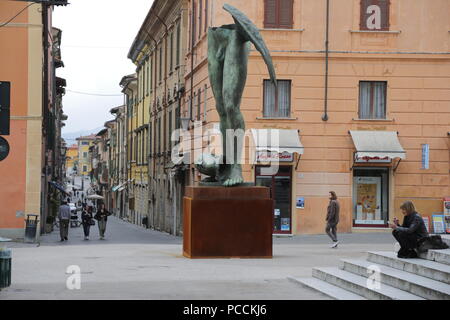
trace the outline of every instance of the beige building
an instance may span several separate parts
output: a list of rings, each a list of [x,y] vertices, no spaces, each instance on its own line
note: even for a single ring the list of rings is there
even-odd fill
[[[128,185],[130,192],[134,216],[133,222],[171,233],[178,233],[181,228],[181,214],[182,184],[171,161],[171,153],[172,143],[170,139],[172,131],[179,127],[179,119],[181,100],[184,88],[184,81],[185,65],[184,56],[186,44],[187,14],[187,1],[164,1],[156,0],[153,4],[134,41],[129,53],[129,58],[136,64],[137,86],[133,112],[128,112],[132,120],[129,132],[133,131],[133,140],[130,150],[134,150],[131,154],[131,178],[133,182]]]

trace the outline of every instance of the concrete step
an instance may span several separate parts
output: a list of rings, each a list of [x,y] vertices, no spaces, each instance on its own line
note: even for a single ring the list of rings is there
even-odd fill
[[[366,298],[343,289],[316,278],[304,278],[288,277],[289,280],[293,282],[309,288],[320,292],[333,299],[338,300],[367,300]]]
[[[379,272],[377,279],[381,282],[381,286],[388,285],[404,291],[408,292],[426,299],[437,300],[450,300],[450,285],[414,274],[369,261],[358,259],[342,259],[342,269],[360,276],[367,277],[371,276],[375,278],[373,271]]]
[[[425,300],[418,296],[391,286],[384,284],[378,287],[370,286],[370,282],[368,278],[345,271],[335,267],[326,267],[322,268],[313,268],[313,277],[327,282],[331,284],[352,292],[353,293],[364,297],[371,300]]]
[[[450,266],[433,261],[426,260],[418,258],[414,259],[403,259],[397,258],[397,253],[389,251],[385,252],[368,252],[367,260],[372,262],[415,274],[428,278],[450,284]]]
[[[420,258],[448,265],[450,265],[450,249],[434,250],[430,249],[425,253],[418,254]]]

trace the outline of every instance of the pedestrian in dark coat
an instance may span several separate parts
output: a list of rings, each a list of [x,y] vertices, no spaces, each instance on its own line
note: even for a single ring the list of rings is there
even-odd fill
[[[106,210],[104,203],[102,203],[95,216],[94,217],[98,222],[99,233],[100,235],[100,239],[103,240],[105,235],[106,228],[107,218],[110,214],[110,212]]]
[[[393,230],[392,234],[399,243],[401,247],[397,254],[398,258],[415,258],[418,256],[415,250],[418,246],[418,241],[423,238],[428,237],[428,232],[421,216],[416,211],[414,204],[410,201],[405,201],[400,207],[401,211],[404,216],[403,224],[400,226],[398,218],[394,218],[394,223],[390,223],[389,225]]]
[[[326,222],[327,222],[325,230],[329,237],[332,239],[333,243],[330,248],[337,248],[338,243],[339,243],[337,239],[337,226],[339,221],[339,217],[340,205],[337,199],[337,195],[334,191],[330,191],[329,204],[327,210]]]
[[[85,240],[89,240],[89,237],[90,229],[93,219],[93,212],[92,207],[87,207],[89,208],[83,207],[83,210],[81,216],[83,227],[85,238]]]

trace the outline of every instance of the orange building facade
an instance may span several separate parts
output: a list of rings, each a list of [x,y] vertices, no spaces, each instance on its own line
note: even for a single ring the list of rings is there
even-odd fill
[[[10,24],[0,28],[0,41],[3,45],[0,55],[0,81],[7,81],[11,83],[10,98],[10,134],[2,137],[8,141],[10,148],[10,152],[7,158],[0,162],[0,202],[2,206],[0,213],[0,236],[13,237],[23,237],[24,215],[31,213],[39,215],[41,208],[41,145],[42,134],[41,130],[42,122],[42,16],[38,10],[40,6],[34,5],[27,9]],[[0,6],[0,21],[4,22],[26,7],[28,3],[9,1],[1,1]]]
[[[421,214],[426,217],[443,211],[443,198],[450,195],[449,163],[450,93],[450,2],[446,0],[416,0],[413,6],[408,0],[342,0],[338,1],[314,0],[219,1],[191,0],[189,4],[188,48],[186,57],[185,89],[181,117],[191,119],[190,130],[193,134],[195,120],[205,129],[213,127],[219,120],[208,77],[207,50],[207,27],[234,23],[231,16],[222,9],[223,3],[229,3],[245,13],[259,29],[271,53],[278,81],[277,102],[262,58],[252,45],[249,58],[248,75],[241,106],[247,129],[283,129],[297,132],[302,151],[285,154],[277,174],[268,176],[261,173],[262,163],[247,164],[243,166],[245,180],[270,187],[275,200],[274,234],[312,234],[323,233],[330,190],[336,191],[341,204],[339,232],[358,232],[387,230],[387,223],[395,217],[402,219],[399,207],[403,201],[412,200]],[[189,174],[188,183],[197,183],[201,177],[197,171]]]

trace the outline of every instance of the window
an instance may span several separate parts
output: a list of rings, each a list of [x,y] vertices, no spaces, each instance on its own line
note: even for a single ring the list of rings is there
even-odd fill
[[[147,66],[146,64],[147,72],[147,78],[146,85],[147,83],[146,92],[147,96],[149,95],[150,81],[151,76],[150,71],[150,61],[151,60],[147,59]]]
[[[162,80],[162,70],[163,66],[162,57],[162,47],[160,47],[159,54],[160,61],[159,62],[160,67],[159,68],[159,82],[163,81]]]
[[[142,99],[146,98],[145,97],[146,87],[146,67],[145,62],[143,66],[142,79]]]
[[[83,165],[83,172],[87,172],[87,166],[85,165]]]
[[[180,44],[181,38],[180,40],[181,35],[181,31],[180,24],[178,24],[177,27],[177,38],[176,57],[176,66],[179,66],[180,62],[180,53],[181,47],[180,49]]]
[[[264,28],[280,28],[293,29],[293,0],[264,0]]]
[[[150,156],[152,153],[153,152],[152,147],[152,124],[150,121],[149,126],[149,138],[148,136],[149,142],[149,146],[148,155]]]
[[[270,80],[264,80],[264,105],[263,116],[271,118],[272,117],[290,117],[291,93],[291,80],[277,80],[278,92],[275,92],[275,87]]]
[[[385,119],[386,115],[386,92],[387,82],[369,81],[360,81],[359,88],[359,119]]]
[[[87,158],[88,157],[87,152],[83,152],[83,158]]]
[[[201,89],[198,90],[197,103],[197,120],[201,121]]]
[[[150,65],[149,82],[150,92],[152,92],[153,80],[153,55],[150,59]]]
[[[172,142],[171,138],[172,134],[172,111],[169,111],[168,127],[169,131],[168,129],[169,141],[169,150],[173,149],[172,148]]]
[[[361,9],[360,16],[360,30],[379,31],[385,31],[389,30],[389,14],[390,0],[361,0],[360,9]]]
[[[199,30],[198,35],[199,39],[201,38],[202,30],[202,22],[203,16],[202,18],[203,4],[203,0],[199,0],[199,8],[198,19],[199,23],[198,30]]]
[[[169,70],[172,71],[173,69],[173,52],[174,47],[173,36],[173,31],[170,36],[170,66]]]
[[[205,17],[204,32],[207,32],[208,22],[208,0],[205,0]]]
[[[207,104],[207,85],[205,85],[204,93],[204,97],[203,112],[203,120],[206,121]]]

